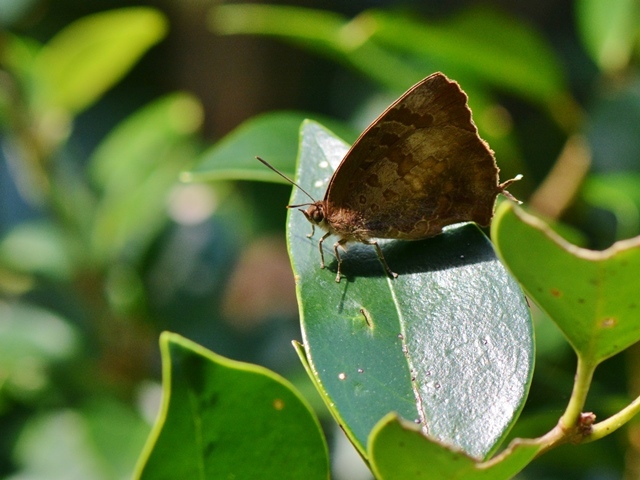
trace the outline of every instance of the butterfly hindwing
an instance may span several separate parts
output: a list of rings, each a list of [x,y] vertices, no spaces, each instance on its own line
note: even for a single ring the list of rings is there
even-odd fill
[[[467,104],[467,98],[458,85],[440,73],[435,73],[414,86],[386,110],[359,138],[344,158],[331,179],[325,198],[327,221],[336,223],[333,228],[338,234],[343,227],[345,217],[357,225],[346,225],[349,229],[361,232],[362,237],[418,239],[439,234],[443,226],[464,221],[474,221],[482,225],[488,224],[492,215],[495,198],[500,191],[497,168],[493,154],[487,145],[478,135]]]

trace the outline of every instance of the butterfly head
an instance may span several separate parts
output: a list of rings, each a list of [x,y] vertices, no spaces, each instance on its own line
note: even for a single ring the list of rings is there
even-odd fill
[[[295,205],[288,205],[287,208],[297,208],[304,214],[308,221],[314,225],[323,226],[325,220],[324,203],[323,201],[317,201],[305,190],[299,185],[260,157],[256,157],[259,161],[290,183],[302,191],[313,203],[307,203]],[[309,206],[306,210],[301,209],[302,206]]]
[[[317,202],[310,204],[307,210],[299,209],[305,216],[309,222],[315,225],[321,226],[325,219],[324,209],[322,203],[323,202]]]

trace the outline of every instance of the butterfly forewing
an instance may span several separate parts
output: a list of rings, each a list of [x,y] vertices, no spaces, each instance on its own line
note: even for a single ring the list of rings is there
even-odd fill
[[[392,238],[419,239],[439,234],[443,226],[464,221],[473,221],[486,226],[491,218],[496,195],[500,192],[498,171],[493,154],[486,144],[478,135],[467,104],[467,97],[456,84],[438,72],[417,84],[386,110],[359,138],[344,158],[332,178],[325,196],[325,214],[335,233],[364,238]]]

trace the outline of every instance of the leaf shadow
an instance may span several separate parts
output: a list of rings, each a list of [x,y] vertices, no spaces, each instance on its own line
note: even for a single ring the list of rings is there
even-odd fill
[[[384,256],[391,270],[400,275],[435,272],[496,260],[496,256],[488,239],[474,223],[456,224],[446,229],[443,233],[435,237],[417,241],[393,240],[383,240],[379,241]],[[342,276],[349,281],[354,281],[359,277],[382,277],[387,275],[383,266],[379,259],[373,246],[359,243],[348,244],[346,252],[341,250],[342,266]],[[327,268],[335,273],[337,269],[337,261],[331,248],[330,253],[325,250],[325,257],[333,259],[327,263]]]

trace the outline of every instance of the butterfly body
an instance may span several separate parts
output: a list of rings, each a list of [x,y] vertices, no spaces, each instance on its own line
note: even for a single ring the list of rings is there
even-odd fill
[[[312,225],[312,232],[308,235],[309,239],[313,236],[315,228],[313,227],[318,226],[326,232],[319,241],[318,246],[321,258],[321,268],[325,268],[323,245],[324,240],[333,234],[340,238],[333,246],[338,263],[336,279],[336,282],[340,282],[341,276],[341,265],[342,261],[338,249],[350,241],[356,241],[374,246],[378,255],[386,270],[392,277],[396,278],[397,274],[390,269],[377,242],[371,240],[371,230],[364,226],[364,219],[353,210],[345,209],[334,211],[329,209],[330,205],[325,200],[315,202],[302,212]]]

